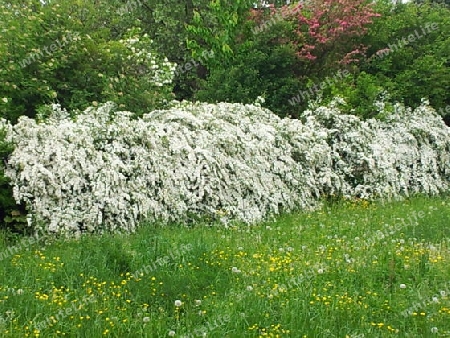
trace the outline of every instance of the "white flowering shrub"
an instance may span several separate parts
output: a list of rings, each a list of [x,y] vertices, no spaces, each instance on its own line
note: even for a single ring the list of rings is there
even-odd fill
[[[12,135],[13,135],[12,131],[12,126],[10,122],[5,119],[1,118],[0,119],[0,132],[1,132],[3,137],[2,137],[1,141],[7,143],[11,143],[13,142]]]
[[[303,113],[308,123],[319,123],[313,127],[325,132],[328,136],[331,159],[331,167],[322,167],[321,176],[327,178],[321,187],[324,193],[338,194],[348,197],[356,196],[364,198],[383,197],[393,197],[415,193],[424,193],[435,194],[448,190],[450,181],[450,130],[439,115],[425,102],[415,110],[395,104],[393,113],[379,112],[388,117],[384,120],[371,119],[364,121],[353,115],[341,114],[335,101],[328,107],[320,107]]]
[[[22,230],[26,225],[26,213],[22,212],[25,206],[21,205],[17,205],[13,196],[11,187],[9,184],[9,179],[5,175],[5,164],[9,156],[12,152],[14,148],[12,142],[12,125],[4,119],[0,119],[0,227],[3,229],[7,228],[10,230]]]
[[[166,222],[183,222],[207,216],[225,222],[235,219],[250,223],[258,221],[269,215],[300,208],[313,208],[324,193],[367,198],[389,197],[418,192],[437,193],[448,189],[450,181],[450,132],[436,112],[425,104],[413,111],[399,105],[386,121],[373,120],[363,121],[354,116],[341,114],[335,104],[306,111],[301,120],[281,119],[260,105],[187,103],[174,103],[170,109],[155,111],[138,119],[131,118],[132,113],[119,111],[110,103],[87,110],[73,119],[58,106],[54,106],[52,116],[45,122],[39,123],[23,116],[11,132],[16,148],[9,160],[7,172],[13,183],[15,200],[28,203],[30,225],[39,230],[74,235],[84,232],[133,231],[141,219]]]

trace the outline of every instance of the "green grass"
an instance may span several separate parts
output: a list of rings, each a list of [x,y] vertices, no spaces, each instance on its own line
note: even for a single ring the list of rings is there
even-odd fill
[[[77,240],[40,241],[30,245],[20,238],[13,242],[3,234],[0,282],[0,337],[168,337],[171,330],[175,337],[201,337],[203,332],[212,337],[450,337],[450,199],[446,197],[434,198],[416,197],[402,202],[376,203],[357,201],[334,204],[314,213],[293,213],[256,226],[180,226],[163,227],[147,224],[131,235],[84,236]],[[5,252],[14,243],[18,252]],[[175,300],[181,300],[181,306],[175,306]],[[35,328],[42,320],[41,331]],[[418,215],[415,223],[413,213]]]

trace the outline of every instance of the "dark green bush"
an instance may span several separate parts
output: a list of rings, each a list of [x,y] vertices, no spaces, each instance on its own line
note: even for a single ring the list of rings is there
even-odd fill
[[[210,68],[208,78],[200,84],[200,88],[195,94],[195,99],[207,102],[218,102],[223,101],[230,102],[253,103],[259,95],[265,98],[265,106],[280,116],[298,116],[304,105],[290,105],[289,100],[301,89],[306,89],[306,79],[296,74],[301,67],[301,63],[296,56],[293,46],[289,42],[287,37],[291,32],[292,26],[287,22],[278,22],[256,34],[248,33],[241,37],[242,42],[227,66]]]
[[[380,109],[376,107],[375,102],[381,100],[389,102],[390,98],[387,93],[384,86],[379,82],[380,78],[364,72],[360,72],[355,74],[351,74],[340,81],[333,82],[331,86],[325,88],[323,92],[323,103],[327,104],[336,96],[340,96],[346,101],[347,105],[346,107],[341,107],[343,112],[356,115],[365,118],[382,117],[378,116]]]
[[[432,107],[441,112],[443,117],[448,119],[450,115],[444,108],[450,104],[450,58],[450,8],[436,4],[423,4],[419,5],[412,3],[394,5],[390,3],[378,2],[379,10],[382,14],[371,27],[363,42],[370,47],[367,51],[367,59],[360,65],[359,70],[366,73],[374,87],[381,87],[389,93],[393,101],[403,102],[407,106],[416,107],[421,104],[421,98],[428,98]],[[411,37],[411,41],[406,41]]]
[[[13,145],[6,140],[6,131],[0,127],[0,204],[0,228],[10,230],[14,232],[23,232],[26,225],[26,211],[24,205],[17,205],[13,197],[12,187],[9,184],[9,179],[4,174],[5,167],[8,157],[13,152]]]

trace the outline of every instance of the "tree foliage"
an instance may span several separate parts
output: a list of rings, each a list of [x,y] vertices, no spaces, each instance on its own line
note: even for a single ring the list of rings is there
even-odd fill
[[[362,37],[362,41],[367,47],[366,56],[354,71],[352,77],[341,83],[337,83],[333,92],[328,92],[330,98],[339,93],[351,101],[351,106],[360,112],[364,116],[372,116],[375,110],[368,100],[388,92],[391,101],[402,102],[408,106],[416,107],[420,105],[422,98],[427,98],[430,102],[450,124],[450,116],[446,109],[450,104],[450,98],[448,94],[450,87],[450,63],[449,59],[450,51],[450,9],[430,4],[416,5],[412,3],[394,5],[387,1],[378,1],[377,10],[382,14],[369,28],[368,32]]]
[[[264,10],[251,10],[246,25],[240,25],[232,56],[226,63],[209,66],[209,79],[201,85],[196,97],[213,102],[223,100],[250,102],[260,94],[265,96],[268,107],[282,116],[296,116],[308,106],[308,100],[322,99],[325,103],[329,102],[337,95],[344,97],[349,104],[347,112],[366,118],[374,117],[377,112],[374,102],[381,98],[415,107],[420,105],[422,98],[428,98],[433,106],[450,122],[448,111],[450,82],[449,56],[450,36],[449,28],[450,12],[448,7],[432,4],[394,4],[390,1],[381,0],[374,3],[366,1],[314,1]],[[349,75],[339,80],[328,81],[344,70]],[[279,76],[274,78],[270,71],[279,72]],[[293,61],[292,54],[298,56],[298,61]]]
[[[33,0],[24,0],[20,4],[12,3],[2,6],[0,25],[3,33],[0,37],[0,90],[5,100],[0,104],[0,115],[14,121],[21,115],[34,116],[45,104],[57,102],[70,109],[83,109],[92,104],[113,100],[127,108],[141,114],[152,109],[160,107],[171,98],[170,73],[174,67],[164,57],[160,57],[148,34],[143,33],[137,20],[132,26],[117,13],[117,9],[105,2],[94,4],[90,2],[67,0],[44,4]],[[161,78],[162,71],[168,73]]]

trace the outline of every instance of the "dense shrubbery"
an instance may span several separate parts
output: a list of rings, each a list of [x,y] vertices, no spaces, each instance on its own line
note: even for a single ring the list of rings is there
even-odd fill
[[[82,231],[95,232],[106,230],[133,231],[140,219],[168,221],[184,221],[206,217],[224,220],[236,219],[251,223],[271,214],[314,206],[321,196],[334,194],[366,198],[391,197],[418,192],[437,193],[448,189],[450,182],[450,130],[430,107],[423,105],[413,111],[396,104],[393,114],[386,113],[385,121],[375,120],[362,121],[357,117],[340,113],[337,100],[329,107],[319,107],[306,111],[300,120],[281,119],[268,110],[253,105],[176,103],[171,109],[155,111],[138,119],[129,118],[134,114],[114,110],[112,104],[88,109],[73,120],[57,106],[48,121],[40,123],[23,116],[15,127],[12,136],[16,147],[10,159],[7,174],[12,180],[15,198],[28,204],[30,212],[30,223],[35,229],[72,235]]]
[[[200,217],[221,218],[232,217],[250,222],[280,210],[312,205],[318,196],[333,194],[349,196],[387,196],[413,192],[436,192],[447,188],[448,132],[434,113],[422,105],[411,113],[392,102],[400,102],[415,108],[425,96],[441,115],[450,121],[449,8],[433,4],[392,4],[390,0],[366,1],[317,0],[292,4],[281,9],[251,10],[253,0],[239,0],[226,2],[203,0],[151,0],[144,2],[99,1],[94,3],[62,0],[54,4],[37,0],[24,0],[19,3],[6,0],[0,8],[0,115],[15,124],[14,145],[7,140],[12,134],[0,134],[0,157],[6,161],[16,145],[9,172],[14,179],[16,197],[30,207],[34,226],[42,226],[58,232],[65,221],[67,233],[120,228],[132,230],[138,220],[152,210],[151,218],[167,221]],[[193,150],[198,143],[221,161],[201,160],[208,164],[199,177],[214,181],[189,183],[178,192],[167,179],[183,182],[196,167],[200,155],[194,150],[182,169],[172,142],[185,142]],[[174,97],[210,102],[229,101],[250,104],[259,96],[266,98],[264,105],[280,117],[298,117],[302,120],[282,120],[259,108],[239,105],[183,105],[138,119],[133,119],[156,109],[165,109]],[[15,204],[1,162],[0,167],[0,221],[23,222],[24,208]],[[151,187],[140,181],[137,172],[160,172],[160,167],[176,164],[183,176],[172,178],[165,170]],[[66,170],[72,170],[68,182],[53,169],[61,158],[67,159]],[[263,126],[267,140],[248,153],[248,140],[258,139],[263,131],[247,131]],[[283,167],[272,167],[263,161],[278,155],[283,156]],[[165,120],[170,115],[183,115],[190,121],[197,115],[195,128],[185,121]],[[114,112],[110,105],[95,109],[106,101],[114,101],[119,110],[133,111],[133,115]],[[331,107],[305,111],[311,99]],[[119,163],[121,172],[107,174],[106,168]],[[343,97],[348,104],[335,107],[335,96]],[[161,134],[162,140],[141,130],[145,127]],[[70,161],[72,155],[81,156],[88,165]],[[418,32],[424,35],[405,44],[404,39]],[[207,108],[220,113],[217,121],[206,113]],[[214,133],[223,137],[229,148],[221,147]],[[48,103],[60,103],[59,114],[49,108]],[[23,150],[28,148],[30,162],[22,162]],[[64,148],[53,155],[51,141]],[[277,179],[255,183],[263,174]],[[228,127],[243,137],[230,139]],[[256,154],[261,152],[251,166],[245,160]],[[101,180],[112,183],[98,191]],[[232,177],[223,184],[221,173]],[[68,109],[70,116],[62,117],[64,109]],[[139,160],[149,164],[139,168]],[[141,192],[128,192],[138,186]],[[396,149],[397,158],[388,149]],[[22,115],[37,119],[27,121]],[[74,137],[78,132],[85,140]],[[233,170],[228,163],[237,163]]]
[[[99,9],[92,4],[74,3],[70,1],[62,1],[54,5],[44,5],[34,0],[27,0],[22,4],[12,4],[0,7],[0,95],[0,116],[15,122],[21,114],[33,117],[48,103],[59,103],[64,107],[71,110],[82,110],[97,103],[115,101],[125,109],[141,114],[150,110],[163,107],[166,102],[173,99],[171,80],[173,80],[175,65],[159,54],[149,35],[143,32],[138,21],[126,26],[124,19],[118,22],[114,21],[119,15],[107,15],[108,11],[114,10],[114,6],[101,3]]]
[[[15,232],[24,232],[27,227],[26,214],[27,216],[25,205],[24,203],[16,204],[13,194],[12,187],[10,184],[10,179],[5,176],[5,169],[8,157],[10,156],[14,149],[12,141],[12,126],[3,119],[0,119],[0,221],[1,227]]]
[[[213,102],[225,100],[235,102],[251,102],[260,94],[266,98],[266,106],[280,116],[298,117],[308,104],[308,99],[315,100],[318,96],[318,91],[294,104],[289,101],[299,92],[307,91],[311,87],[318,85],[328,76],[333,76],[338,69],[347,69],[361,51],[357,37],[361,35],[376,14],[369,3],[365,1],[342,1],[337,4],[329,0],[298,3],[271,10],[251,10],[246,22],[230,32],[234,37],[235,42],[232,47],[232,55],[227,59],[208,65],[209,75],[206,81],[201,81],[200,90],[193,96],[203,101]],[[208,48],[216,43],[210,39],[204,39],[201,33],[208,27],[201,27],[196,30],[197,34],[196,38]]]
[[[450,55],[450,8],[429,4],[416,5],[411,3],[395,5],[390,2],[386,3],[380,1],[377,5],[379,12],[383,14],[370,26],[367,34],[362,37],[362,42],[368,46],[366,56],[355,71],[354,76],[345,83],[340,83],[340,91],[348,97],[354,107],[358,107],[360,113],[366,116],[372,116],[367,99],[372,98],[384,90],[389,93],[392,101],[401,102],[408,106],[414,107],[419,106],[422,98],[427,97],[432,105],[446,120],[450,126],[450,115],[444,108],[450,104],[450,98],[448,94],[450,89],[450,64],[448,56]],[[334,91],[329,97],[336,95],[339,91]],[[352,87],[352,93],[347,89]]]
[[[72,112],[106,101],[114,101],[123,109],[131,110],[138,115],[157,108],[162,108],[168,102],[174,98],[172,81],[176,65],[170,62],[159,54],[149,35],[143,32],[138,21],[124,18],[118,20],[120,14],[107,14],[114,9],[114,5],[101,2],[97,5],[66,0],[50,6],[35,0],[25,0],[20,3],[5,3],[0,6],[0,106],[0,118],[5,118],[14,123],[23,115],[44,120],[51,113],[45,104],[57,102]],[[0,166],[0,223],[14,230],[20,230],[24,222],[24,208],[15,204],[8,182]],[[1,166],[7,159],[12,150],[12,146],[2,141],[4,136],[0,135],[0,156],[2,160]]]
[[[297,117],[304,106],[299,106],[295,109],[288,103],[294,91],[306,90],[305,78],[297,78],[294,70],[300,67],[301,63],[295,55],[293,46],[289,44],[285,45],[273,43],[289,33],[291,27],[289,23],[280,21],[261,31],[251,40],[247,41],[241,46],[239,51],[229,63],[227,67],[212,67],[207,80],[200,82],[200,88],[195,94],[195,99],[204,102],[229,102],[250,103],[255,101],[258,96],[265,97],[265,106],[278,115],[283,117],[287,115]]]

